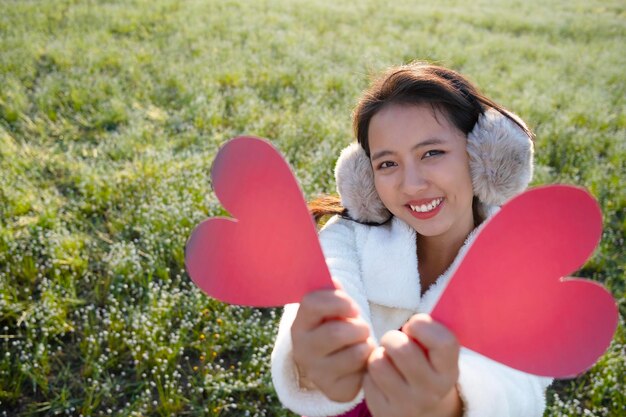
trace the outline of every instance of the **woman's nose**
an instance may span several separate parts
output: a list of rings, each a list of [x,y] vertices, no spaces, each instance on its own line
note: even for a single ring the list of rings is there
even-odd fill
[[[413,194],[422,190],[427,187],[428,182],[424,174],[420,169],[416,167],[409,166],[403,171],[402,182],[401,187],[404,192],[408,194]]]

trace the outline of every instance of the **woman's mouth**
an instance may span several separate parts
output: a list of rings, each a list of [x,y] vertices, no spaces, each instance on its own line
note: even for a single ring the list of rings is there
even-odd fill
[[[421,219],[426,219],[435,216],[441,209],[444,198],[441,197],[430,200],[413,201],[409,202],[406,206],[410,212],[412,216]]]

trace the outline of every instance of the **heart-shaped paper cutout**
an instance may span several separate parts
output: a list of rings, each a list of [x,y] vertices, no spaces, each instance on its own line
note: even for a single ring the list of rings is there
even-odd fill
[[[279,306],[300,301],[303,295],[314,290],[334,287],[318,240],[314,222],[308,211],[303,195],[287,163],[269,142],[255,137],[238,137],[230,141],[220,149],[215,159],[211,173],[215,193],[224,206],[235,218],[211,218],[197,226],[187,243],[185,261],[188,273],[199,288],[212,297],[228,303],[261,307]]]
[[[431,314],[434,319],[447,326],[457,337],[462,345],[511,367],[537,375],[557,377],[571,377],[589,368],[606,350],[616,329],[618,317],[617,306],[610,293],[597,283],[587,280],[563,277],[582,266],[599,242],[602,227],[601,212],[595,200],[585,191],[576,187],[559,185],[535,188],[516,197],[503,206],[500,211],[487,221],[460,263]]]

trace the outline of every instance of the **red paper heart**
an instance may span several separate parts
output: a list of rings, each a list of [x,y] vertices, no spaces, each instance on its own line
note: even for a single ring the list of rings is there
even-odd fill
[[[185,260],[188,273],[199,288],[212,297],[228,303],[261,307],[282,305],[300,301],[303,295],[314,290],[334,287],[317,236],[314,222],[308,211],[301,191],[288,165],[278,152],[267,141],[252,137],[238,137],[228,142],[218,153],[211,172],[215,193],[225,207],[235,218],[211,218],[201,223],[193,232],[187,244]]]
[[[595,200],[584,190],[569,186],[546,186],[530,190],[509,201],[498,213],[486,222],[454,273],[439,301],[431,314],[434,319],[447,326],[457,337],[462,345],[509,366],[538,375],[557,377],[571,377],[589,368],[606,350],[616,329],[618,317],[617,306],[611,295],[600,285],[592,281],[563,277],[582,266],[599,242],[602,225],[600,210]]]

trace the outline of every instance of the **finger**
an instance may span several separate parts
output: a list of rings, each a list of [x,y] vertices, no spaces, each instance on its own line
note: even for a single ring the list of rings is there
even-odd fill
[[[354,344],[366,342],[370,335],[369,326],[361,319],[348,318],[344,320],[334,320],[325,322],[310,332],[310,339],[315,348],[328,354],[332,353]]]
[[[304,296],[300,304],[299,309],[294,324],[301,329],[308,330],[313,329],[323,322],[328,319],[358,317],[359,311],[356,304],[346,293],[341,290],[322,290],[310,293]]]
[[[378,347],[373,351],[368,360],[368,373],[377,386],[385,395],[387,399],[392,400],[395,398],[402,397],[408,388],[408,384],[400,373],[386,356],[383,347]]]
[[[363,380],[365,373],[363,370],[345,375],[336,380],[333,385],[332,392],[328,399],[338,402],[348,402],[353,400],[359,392],[362,386]]]
[[[366,373],[363,378],[363,387],[365,399],[367,407],[372,414],[377,415],[382,415],[383,410],[389,409],[390,402],[383,392],[379,388],[369,373]]]
[[[430,364],[437,373],[446,373],[458,369],[458,361],[460,346],[454,334],[441,324],[434,321],[429,315],[423,314],[416,314],[403,327],[403,332],[421,344],[428,352],[428,357]]]
[[[351,346],[331,355],[325,356],[314,350],[298,351],[294,350],[294,360],[298,367],[299,375],[312,382],[326,393],[330,392],[338,385],[345,385],[345,380],[343,383],[339,383],[343,378],[355,373],[364,374],[367,367],[367,360],[370,353],[374,348],[373,343],[362,343]]]
[[[352,345],[333,353],[325,357],[320,365],[328,369],[332,369],[334,374],[338,376],[337,379],[341,378],[344,375],[356,372],[364,372],[367,368],[367,362],[370,355],[374,348],[373,343],[364,342]]]
[[[368,339],[368,342],[352,346],[337,353],[324,358],[311,368],[311,379],[317,381],[318,385],[328,397],[334,401],[338,401],[343,402],[352,400],[361,388],[362,378],[365,373],[367,365],[367,360],[370,353],[375,347],[373,342]]]
[[[433,380],[436,376],[423,349],[412,339],[404,333],[399,331],[389,331],[381,339],[381,345],[385,350],[385,354],[390,360],[407,383],[414,386],[423,385],[425,381]]]
[[[315,374],[318,370],[322,372],[330,372],[337,376],[336,366],[351,366],[356,361],[355,357],[360,360],[360,365],[365,364],[369,353],[374,348],[374,344],[369,337],[369,327],[362,319],[347,319],[343,321],[336,320],[324,323],[311,331],[298,331],[292,327],[292,337],[294,361],[309,375]],[[340,360],[333,360],[332,355],[350,347],[359,345],[365,345],[345,352],[340,356]],[[352,372],[355,368],[347,368],[347,372]],[[352,360],[348,361],[350,355],[354,355]],[[324,365],[330,361],[332,365]],[[318,377],[324,378],[323,374]]]

